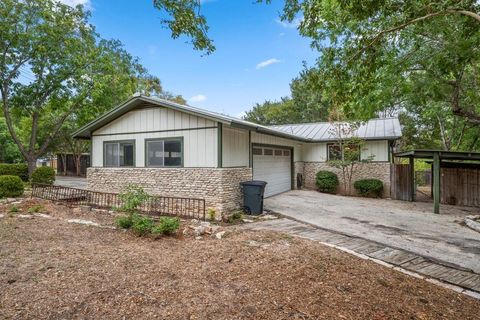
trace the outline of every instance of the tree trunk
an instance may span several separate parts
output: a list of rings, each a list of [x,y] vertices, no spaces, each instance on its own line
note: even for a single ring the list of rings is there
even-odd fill
[[[79,176],[81,175],[80,168],[81,170],[81,154],[77,155],[75,155],[75,163],[76,171],[76,175]]]
[[[63,175],[66,176],[67,176],[67,163],[66,165],[67,159],[67,154],[63,153],[61,153],[60,156],[62,160],[62,167]]]
[[[36,168],[36,157],[29,157],[28,159],[27,157],[28,173],[30,179],[33,173]]]

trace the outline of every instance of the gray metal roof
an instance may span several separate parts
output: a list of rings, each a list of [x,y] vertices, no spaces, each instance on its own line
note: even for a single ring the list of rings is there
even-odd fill
[[[270,126],[270,128],[312,141],[331,141],[338,140],[338,136],[337,132],[343,128],[348,128],[349,124],[338,122],[321,122],[317,123],[281,125]],[[390,139],[398,139],[402,136],[401,127],[398,118],[384,118],[382,119],[373,119],[359,124],[358,128],[351,133],[353,134],[345,134],[345,138],[351,135],[367,140]]]
[[[290,139],[301,141],[307,141],[300,137],[283,132],[261,125],[214,112],[186,105],[183,105],[155,97],[149,97],[137,94],[126,101],[107,112],[98,118],[82,127],[73,133],[73,137],[79,139],[89,139],[94,131],[102,127],[130,111],[146,104],[155,105],[168,108],[203,117],[208,119],[235,127]]]
[[[95,120],[91,122],[74,132],[73,137],[81,139],[89,139],[94,131],[102,127],[121,116],[134,109],[146,104],[156,105],[172,109],[199,116],[235,127],[304,142],[314,142],[336,140],[334,136],[329,136],[329,128],[333,128],[333,123],[327,123],[297,124],[292,125],[272,126],[265,126],[222,114],[186,105],[179,104],[163,99],[136,94],[131,98],[107,112]],[[367,139],[395,139],[401,136],[400,124],[396,118],[378,119],[368,121],[365,125],[360,126],[358,130],[358,136]]]

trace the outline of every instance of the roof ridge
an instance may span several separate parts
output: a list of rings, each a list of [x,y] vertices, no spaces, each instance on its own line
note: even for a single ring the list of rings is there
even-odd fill
[[[350,121],[321,121],[320,122],[316,122],[296,123],[281,124],[273,125],[265,125],[268,127],[273,127],[290,126],[307,125],[311,125],[316,124],[314,125],[322,124],[341,123],[345,123]],[[351,121],[353,122],[357,122],[366,123],[366,122],[382,120],[383,121],[395,119],[400,119],[397,117],[387,117],[385,118],[374,118],[364,121],[358,120],[360,121]]]

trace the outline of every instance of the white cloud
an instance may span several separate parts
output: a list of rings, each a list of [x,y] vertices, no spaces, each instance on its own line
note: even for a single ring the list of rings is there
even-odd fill
[[[207,98],[206,96],[202,94],[198,94],[198,95],[193,96],[187,100],[190,102],[202,102],[208,99]]]
[[[303,19],[301,18],[296,18],[291,22],[285,21],[279,19],[274,20],[280,25],[285,28],[298,28]]]
[[[87,8],[91,7],[91,3],[90,0],[59,0],[59,2],[63,3],[70,6],[74,7],[78,5],[82,5]]]
[[[272,58],[261,62],[256,65],[256,66],[257,71],[259,69],[264,68],[273,64],[280,63],[281,61],[281,60],[274,58]]]

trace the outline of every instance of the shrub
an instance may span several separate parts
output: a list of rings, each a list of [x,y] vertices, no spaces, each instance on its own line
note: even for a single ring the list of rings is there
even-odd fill
[[[0,176],[7,175],[17,176],[21,178],[23,181],[27,182],[29,179],[28,170],[28,166],[25,164],[0,164]]]
[[[356,181],[355,180],[354,187],[358,192],[361,195],[366,197],[369,196],[377,197],[381,197],[383,190],[383,183],[381,180],[375,179],[364,179],[360,180]]]
[[[212,208],[208,208],[207,213],[207,214],[209,218],[209,220],[214,221],[216,217],[216,210]]]
[[[167,235],[175,233],[180,226],[180,220],[177,218],[165,217],[161,217],[159,222],[157,225],[153,226],[151,230],[152,234],[159,235],[163,234]]]
[[[4,176],[0,176],[0,198],[5,197],[17,197],[23,195],[24,189],[24,184],[20,177],[12,175],[2,175]]]
[[[44,166],[46,167],[40,167],[36,168],[32,174],[31,178],[31,182],[33,183],[46,184],[51,185],[54,183],[55,179],[55,171],[53,168]]]
[[[138,236],[142,236],[146,235],[150,233],[154,225],[154,224],[152,219],[148,217],[143,217],[135,214],[133,215],[132,216],[132,221],[133,223],[131,227],[132,231]]]
[[[29,208],[27,212],[30,213],[38,213],[44,211],[45,211],[45,209],[43,205],[36,204],[38,205],[35,205]]]
[[[12,205],[9,210],[10,213],[17,213],[19,212],[19,208],[15,205]]]
[[[133,213],[137,211],[139,206],[145,203],[150,197],[141,187],[134,185],[129,185],[119,196],[122,202],[122,204],[117,210],[129,213]]]
[[[124,229],[129,229],[132,227],[133,223],[133,219],[132,215],[129,215],[125,216],[121,216],[116,219],[116,221],[115,221],[117,226]]]
[[[319,191],[329,193],[335,193],[339,184],[338,176],[334,173],[329,171],[322,171],[324,170],[317,172],[316,177],[316,184],[319,189]]]

